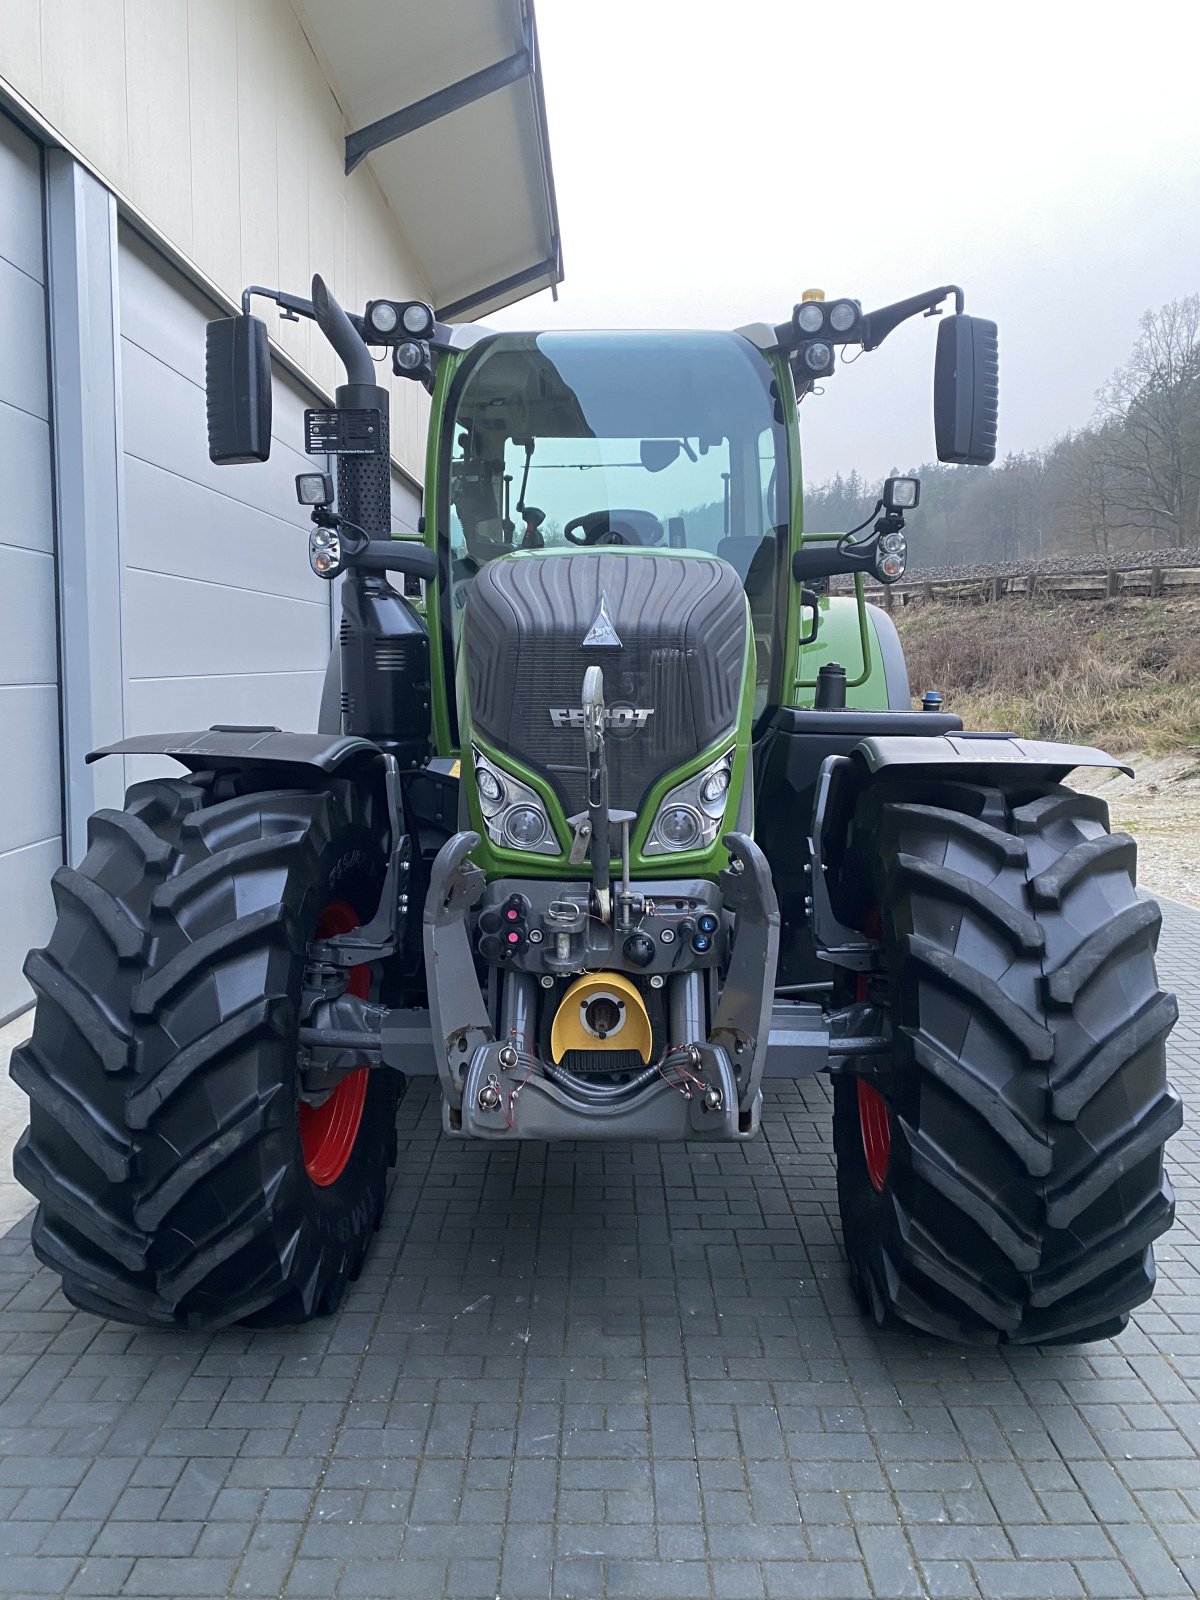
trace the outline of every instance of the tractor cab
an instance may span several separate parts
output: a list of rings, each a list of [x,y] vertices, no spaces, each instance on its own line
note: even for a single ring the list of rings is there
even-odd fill
[[[476,344],[455,375],[446,402],[438,516],[447,579],[440,596],[448,677],[473,583],[485,564],[518,555],[571,556],[600,548],[714,557],[734,568],[749,603],[754,643],[754,708],[757,716],[771,698],[781,597],[785,591],[789,517],[785,371],[743,336],[725,331],[501,333]]]

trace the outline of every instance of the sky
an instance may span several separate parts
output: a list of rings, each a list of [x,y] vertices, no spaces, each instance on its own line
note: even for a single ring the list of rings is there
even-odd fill
[[[716,326],[783,321],[806,287],[860,299],[865,310],[952,281],[966,289],[966,310],[997,320],[1001,342],[1000,453],[1035,448],[1090,421],[1098,387],[1128,355],[1144,311],[1200,289],[1200,6],[1193,1],[1001,0],[999,4],[850,0],[818,7],[795,0],[538,0],[537,17],[566,274],[556,303],[544,292],[486,320],[501,327]],[[800,408],[806,479],[815,483],[855,468],[872,478],[934,458],[931,387],[935,329],[918,317],[857,365],[840,369]]]

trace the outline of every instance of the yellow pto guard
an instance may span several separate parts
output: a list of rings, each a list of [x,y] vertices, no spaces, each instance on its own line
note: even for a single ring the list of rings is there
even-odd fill
[[[553,1021],[551,1033],[551,1051],[554,1062],[559,1064],[566,1052],[573,1050],[638,1051],[644,1063],[649,1063],[652,1052],[652,1028],[640,993],[631,980],[617,972],[602,971],[587,974],[574,982],[566,992]]]

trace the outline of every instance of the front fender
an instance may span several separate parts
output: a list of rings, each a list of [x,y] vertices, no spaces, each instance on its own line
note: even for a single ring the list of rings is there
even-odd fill
[[[811,829],[807,843],[809,874],[808,913],[814,947],[821,960],[858,972],[871,968],[877,947],[859,931],[842,924],[835,912],[827,874],[830,862],[840,860],[857,798],[880,774],[935,772],[981,783],[1008,786],[1018,779],[1038,783],[1057,783],[1078,767],[1109,767],[1133,776],[1133,770],[1097,748],[1023,739],[1007,734],[953,732],[927,735],[881,735],[863,739],[847,754],[831,754],[823,760],[815,789]]]
[[[1025,739],[1005,733],[957,732],[930,736],[881,736],[865,738],[852,750],[850,759],[860,761],[871,774],[893,767],[952,767],[962,776],[967,768],[984,782],[989,774],[1010,781],[1014,767],[1026,767],[1030,776],[1046,781],[1059,781],[1077,767],[1108,767],[1133,776],[1133,769],[1096,748]]]
[[[108,755],[165,755],[192,770],[249,769],[277,766],[306,767],[328,775],[351,761],[380,755],[379,746],[363,738],[329,733],[301,734],[264,726],[217,726],[204,730],[134,736],[90,752],[86,757],[88,764]]]

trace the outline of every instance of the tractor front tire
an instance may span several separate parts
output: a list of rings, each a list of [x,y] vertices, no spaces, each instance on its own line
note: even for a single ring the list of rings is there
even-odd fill
[[[13,1055],[12,1076],[30,1097],[30,1125],[14,1153],[14,1173],[39,1201],[31,1238],[38,1258],[61,1276],[65,1296],[82,1309],[127,1323],[207,1329],[238,1321],[299,1322],[334,1308],[358,1271],[383,1208],[401,1082],[390,1071],[362,1071],[317,1106],[301,1100],[298,1067],[298,1012],[308,943],[366,921],[377,906],[385,858],[369,795],[348,780],[327,780],[326,787],[263,791],[244,781],[206,774],[134,785],[122,810],[99,811],[89,822],[89,849],[78,870],[61,868],[53,882],[58,918],[48,946],[30,953],[25,970],[38,998],[32,1038]],[[352,991],[369,994],[370,967],[351,974]]]
[[[1165,1040],[1178,1014],[1174,998],[1159,990],[1153,960],[1162,914],[1135,894],[1133,840],[1109,833],[1104,803],[1055,784],[1016,793],[946,780],[885,780],[860,798],[848,843],[844,884],[849,916],[883,940],[886,972],[857,993],[885,1007],[894,1036],[891,1056],[850,1058],[835,1083],[834,1142],[844,1243],[858,1300],[880,1325],[904,1325],[959,1342],[1076,1343],[1117,1334],[1155,1286],[1152,1241],[1171,1225],[1175,1203],[1163,1166],[1163,1144],[1181,1126],[1182,1106],[1166,1081]]]

